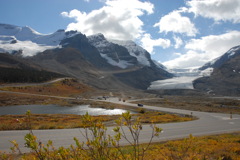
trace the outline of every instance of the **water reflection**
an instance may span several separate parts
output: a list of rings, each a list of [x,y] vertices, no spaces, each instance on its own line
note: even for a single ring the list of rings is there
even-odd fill
[[[20,114],[25,114],[27,110],[29,110],[34,114],[72,114],[83,115],[87,112],[91,115],[112,115],[121,114],[125,112],[126,112],[126,110],[120,109],[115,109],[109,110],[111,109],[95,108],[90,108],[89,105],[83,105],[70,107],[66,107],[54,105],[17,105],[19,106],[14,106],[0,107],[0,115],[4,115],[9,114],[13,115]]]

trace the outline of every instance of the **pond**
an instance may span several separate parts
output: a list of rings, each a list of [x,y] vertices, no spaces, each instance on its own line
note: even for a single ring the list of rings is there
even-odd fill
[[[94,108],[90,108],[89,105],[81,105],[77,106],[69,107],[54,105],[18,105],[16,106],[8,106],[0,107],[0,115],[10,115],[25,114],[27,110],[29,110],[34,114],[70,114],[83,115],[87,112],[91,115],[114,115],[121,114],[125,112],[127,112],[127,110],[119,109],[112,109]]]

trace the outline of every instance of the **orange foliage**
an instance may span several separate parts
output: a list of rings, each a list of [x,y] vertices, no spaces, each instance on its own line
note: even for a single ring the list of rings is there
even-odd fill
[[[173,141],[169,141],[163,144],[153,145],[152,147],[146,156],[146,159],[161,160],[174,160],[178,159],[187,160],[202,160],[206,159],[213,160],[217,159],[226,160],[240,160],[240,133],[236,133],[238,134],[227,134],[215,136],[210,136],[197,138],[190,135],[190,137],[184,140]]]

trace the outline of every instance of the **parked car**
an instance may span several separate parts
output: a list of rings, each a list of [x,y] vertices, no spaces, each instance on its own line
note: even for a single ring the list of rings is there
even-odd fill
[[[143,104],[136,104],[138,105],[136,106],[143,107]]]

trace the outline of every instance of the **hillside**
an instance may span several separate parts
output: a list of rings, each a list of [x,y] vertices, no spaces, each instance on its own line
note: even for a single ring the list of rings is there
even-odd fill
[[[47,81],[52,79],[62,77],[66,77],[63,75],[58,73],[52,72],[45,70],[41,69],[41,67],[35,65],[30,63],[25,60],[18,57],[18,58],[15,57],[8,54],[2,53],[0,53],[0,83],[17,83],[26,82],[30,83],[35,82],[42,82]]]

